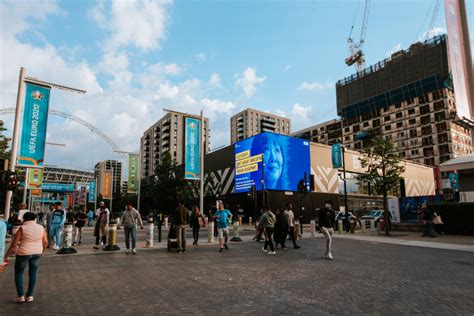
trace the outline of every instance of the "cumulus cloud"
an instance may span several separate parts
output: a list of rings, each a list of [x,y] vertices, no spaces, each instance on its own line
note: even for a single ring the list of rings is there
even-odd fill
[[[105,46],[108,50],[114,50],[118,48],[130,46],[145,50],[156,49],[160,47],[160,42],[165,39],[168,16],[167,10],[172,1],[166,0],[157,1],[149,0],[132,0],[128,1],[114,0],[110,3],[101,1],[93,9],[89,11],[89,16],[103,28],[111,31],[111,35]]]
[[[242,88],[246,96],[249,97],[255,94],[257,86],[262,84],[267,78],[266,76],[260,77],[257,76],[256,71],[254,68],[250,67],[246,68],[243,73],[239,75],[236,81],[236,85]]]
[[[213,73],[210,78],[209,80],[209,84],[213,87],[220,87],[221,83],[221,79],[219,74],[215,73]]]
[[[201,52],[199,53],[194,55],[194,57],[197,61],[202,62],[203,62],[207,59],[207,55],[205,53]]]
[[[301,90],[314,91],[329,89],[334,87],[334,84],[330,83],[309,82],[308,82],[304,82],[298,86],[297,90]]]
[[[426,38],[430,38],[439,35],[447,33],[446,28],[442,27],[433,27],[433,28],[423,33],[423,34],[419,39],[420,41],[424,41]]]

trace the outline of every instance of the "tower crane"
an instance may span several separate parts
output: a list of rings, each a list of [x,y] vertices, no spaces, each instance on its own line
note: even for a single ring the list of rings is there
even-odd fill
[[[350,34],[347,41],[351,55],[345,59],[345,63],[349,66],[355,65],[358,72],[362,71],[365,66],[365,56],[363,51],[365,40],[370,4],[370,0],[365,0],[365,4],[364,11],[361,28],[360,39],[356,44],[351,36],[352,36],[352,32],[354,28],[354,22],[352,26]]]
[[[426,33],[425,40],[430,39],[428,38],[432,35],[432,31],[436,22],[440,6],[440,4],[441,0],[436,0],[435,2],[433,11],[430,23],[428,26],[428,29]]]

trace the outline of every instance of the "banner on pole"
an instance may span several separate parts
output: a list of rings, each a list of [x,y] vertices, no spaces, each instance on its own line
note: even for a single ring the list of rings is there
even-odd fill
[[[129,154],[129,168],[128,183],[128,187],[127,192],[130,193],[138,193],[138,189],[139,185],[138,181],[140,181],[138,178],[139,159],[139,155],[135,154]]]
[[[88,188],[89,186],[88,198],[88,202],[90,203],[94,203],[96,199],[96,181],[94,180],[90,182],[89,183]]]
[[[102,173],[100,184],[100,195],[101,193],[103,199],[111,199],[112,195],[112,170],[103,170]]]
[[[200,180],[200,150],[201,128],[200,121],[201,120],[189,117],[185,117],[185,179],[190,180]]]
[[[85,186],[81,186],[79,192],[79,205],[86,205],[87,199],[87,187]]]
[[[342,161],[341,148],[341,144],[333,144],[332,147],[332,164],[334,169],[337,169],[342,167]]]
[[[37,168],[31,168],[28,173],[28,189],[31,190],[35,190],[40,189],[42,188],[43,180],[43,169]]]
[[[26,167],[38,167],[42,169],[43,165],[48,113],[50,94],[50,87],[40,86],[26,82],[26,87],[25,104],[23,118],[21,139],[20,148],[20,153],[18,159],[18,165]]]

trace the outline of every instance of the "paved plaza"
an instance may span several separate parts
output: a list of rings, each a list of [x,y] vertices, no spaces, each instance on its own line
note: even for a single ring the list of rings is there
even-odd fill
[[[264,243],[251,242],[249,232],[242,243],[232,243],[229,250],[219,254],[217,244],[210,245],[206,243],[196,247],[189,245],[186,254],[168,253],[161,244],[150,250],[140,249],[138,255],[128,255],[123,252],[81,251],[79,255],[53,255],[51,251],[42,259],[34,303],[14,304],[15,294],[12,266],[0,275],[0,315],[110,315],[177,314],[238,315],[247,314],[274,315],[287,314],[296,315],[363,314],[384,315],[417,314],[448,315],[474,315],[474,252],[383,243],[376,241],[349,239],[336,236],[334,244],[334,262],[323,259],[323,239],[319,236],[300,240],[302,248],[298,250],[278,251],[276,256],[264,255],[260,249]],[[83,245],[84,249],[91,245]]]

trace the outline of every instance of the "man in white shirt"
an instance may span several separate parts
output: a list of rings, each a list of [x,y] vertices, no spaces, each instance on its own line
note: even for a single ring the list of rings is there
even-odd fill
[[[289,231],[290,237],[293,243],[295,249],[299,249],[301,247],[300,246],[296,244],[295,235],[295,234],[294,213],[292,209],[292,204],[290,203],[287,204],[287,208],[284,212],[284,215],[287,220],[288,224]]]
[[[18,215],[18,220],[22,221],[23,223],[23,217],[25,213],[29,212],[28,207],[26,203],[20,203],[20,209]]]

